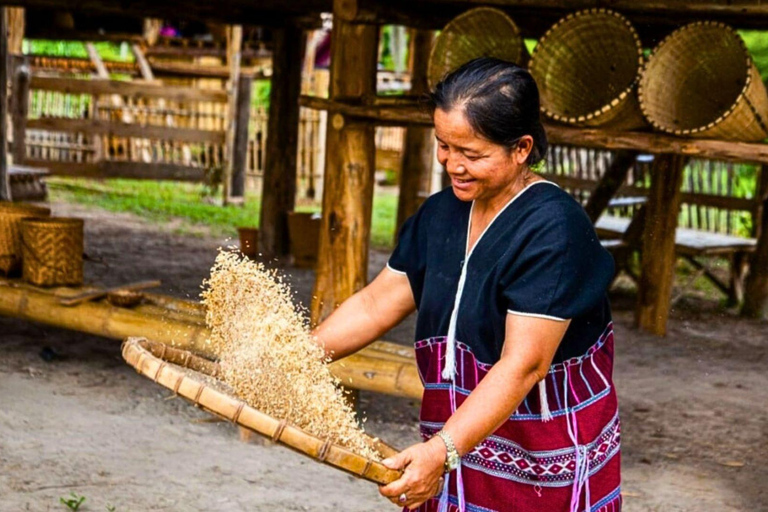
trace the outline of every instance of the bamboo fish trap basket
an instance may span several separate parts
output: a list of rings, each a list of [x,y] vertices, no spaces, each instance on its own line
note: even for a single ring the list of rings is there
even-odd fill
[[[428,64],[428,82],[431,90],[450,72],[473,59],[481,57],[494,57],[521,65],[525,65],[528,59],[527,51],[523,39],[517,26],[505,13],[497,9],[485,7],[480,7],[466,11],[449,22],[436,39],[431,52]]]
[[[314,436],[286,422],[269,416],[251,407],[233,395],[227,386],[217,378],[219,370],[218,364],[187,351],[176,349],[161,343],[134,337],[125,340],[122,346],[122,357],[141,374],[188,400],[204,410],[283,444],[316,460],[378,484],[387,484],[399,478],[402,472],[389,469],[379,462],[360,456],[347,449]],[[376,448],[385,458],[394,455],[396,450],[378,441]]]
[[[529,70],[539,86],[543,114],[554,121],[577,126],[607,128],[617,130],[628,130],[646,125],[638,104],[636,89],[639,74],[643,61],[642,45],[635,29],[627,19],[618,13],[604,9],[589,9],[570,14],[551,27],[539,41],[532,54]]]
[[[758,141],[768,137],[768,96],[762,80],[742,39],[733,29],[721,23],[705,21],[692,23],[678,29],[668,36],[654,49],[645,66],[641,76],[638,95],[643,113],[654,128],[674,135],[747,141]]]
[[[18,274],[21,270],[22,253],[21,244],[21,221],[25,218],[34,218],[47,217],[51,214],[48,208],[9,202],[0,202],[0,273],[7,276]]]
[[[23,279],[28,282],[40,286],[81,285],[83,280],[84,220],[74,218],[51,218],[49,219],[24,219],[21,224],[22,243]]]

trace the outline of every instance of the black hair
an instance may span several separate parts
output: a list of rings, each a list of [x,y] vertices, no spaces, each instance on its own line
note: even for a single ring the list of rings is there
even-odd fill
[[[526,162],[531,167],[544,159],[547,149],[547,138],[540,120],[540,101],[538,88],[531,74],[526,70],[512,63],[495,58],[481,57],[468,62],[445,76],[428,96],[427,102],[433,114],[436,108],[447,112],[457,107],[462,108],[471,127],[479,134],[491,142],[505,147],[510,150],[514,149],[522,136],[529,135],[533,138],[533,147]]]

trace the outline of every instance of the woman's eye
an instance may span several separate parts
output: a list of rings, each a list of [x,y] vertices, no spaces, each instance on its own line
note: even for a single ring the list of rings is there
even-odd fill
[[[476,161],[483,157],[480,155],[466,155],[466,158],[471,161]]]

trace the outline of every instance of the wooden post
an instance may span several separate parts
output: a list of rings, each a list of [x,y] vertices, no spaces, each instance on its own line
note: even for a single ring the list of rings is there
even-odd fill
[[[97,77],[103,79],[109,79],[109,74],[103,61],[95,47],[92,42],[86,42],[85,47],[90,59],[96,70]]]
[[[609,167],[591,194],[585,206],[585,209],[592,222],[595,223],[606,209],[610,203],[610,201],[624,182],[629,171],[632,167],[637,157],[637,152],[627,151],[617,151],[615,156]]]
[[[681,189],[683,173],[687,158],[681,155],[656,155],[651,168],[651,182],[645,207],[643,238],[641,244],[641,269],[636,316],[636,323],[639,328],[660,336],[665,335],[670,306],[676,259],[675,246],[675,236],[681,199]]]
[[[29,101],[30,79],[30,68],[26,61],[21,57],[17,57],[18,61],[14,71],[12,93],[12,108],[11,115],[13,134],[13,162],[18,165],[23,164],[26,158],[26,151],[25,140]]]
[[[405,220],[415,213],[421,203],[420,193],[422,189],[423,177],[431,172],[434,155],[434,145],[432,129],[428,127],[410,126],[406,128],[399,187],[399,196],[396,229],[396,234]],[[422,95],[428,92],[427,77],[427,70],[433,35],[433,31],[423,30],[413,30],[411,34],[410,54],[411,58],[411,95]]]
[[[260,221],[260,251],[268,258],[287,254],[289,249],[287,219],[288,213],[294,211],[296,191],[298,136],[300,116],[299,98],[301,89],[301,74],[305,49],[304,31],[296,26],[289,25],[284,28],[273,30],[273,70],[268,119],[265,162],[262,184],[262,197]]]
[[[3,7],[0,16],[0,200],[12,200],[8,173],[7,148],[8,144],[7,127],[7,122],[8,62],[8,40],[7,9]]]
[[[245,193],[248,140],[248,131],[249,127],[251,94],[253,83],[252,77],[241,75],[238,84],[236,116],[235,123],[235,134],[233,152],[232,197],[244,197]]]
[[[163,22],[161,19],[153,18],[145,18],[143,21],[143,36],[145,41],[148,46],[153,46],[156,44],[159,37]]]
[[[232,195],[232,183],[234,159],[234,146],[236,126],[237,90],[239,81],[242,46],[242,25],[228,25],[226,29],[227,43],[227,64],[229,68],[229,81],[227,85],[229,93],[225,151],[225,164],[223,180],[223,204],[242,203],[243,196],[236,197]]]
[[[25,9],[17,7],[6,7],[8,28],[8,52],[12,55],[23,55],[23,40],[25,32]]]
[[[759,226],[756,232],[757,240],[757,246],[751,260],[745,282],[744,301],[741,312],[742,316],[753,318],[761,318],[767,314],[768,304],[768,165],[761,165],[757,197],[760,203],[754,214],[753,221]]]
[[[367,283],[367,269],[372,207],[375,160],[374,126],[348,118],[341,114],[329,114],[327,133],[325,176],[323,190],[323,213],[316,281],[314,289],[311,313],[312,322],[316,324],[330,314],[337,306]],[[335,0],[331,54],[330,95],[331,100],[350,99],[356,101],[372,98],[376,92],[376,80],[378,27],[374,25],[361,25],[348,23],[335,14],[344,8],[344,0]]]

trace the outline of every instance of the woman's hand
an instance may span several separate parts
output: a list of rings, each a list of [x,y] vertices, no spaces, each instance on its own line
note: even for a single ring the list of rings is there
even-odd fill
[[[410,447],[391,458],[384,460],[383,464],[391,469],[405,469],[401,478],[385,486],[380,487],[380,493],[395,504],[413,510],[442,491],[444,466],[447,452],[444,442],[436,436],[426,442],[414,445]],[[400,499],[405,496],[404,500]]]

